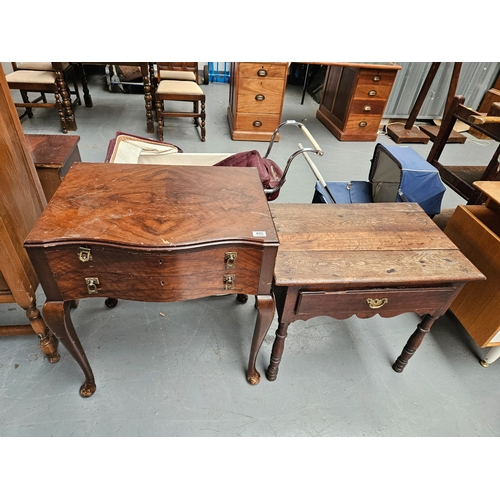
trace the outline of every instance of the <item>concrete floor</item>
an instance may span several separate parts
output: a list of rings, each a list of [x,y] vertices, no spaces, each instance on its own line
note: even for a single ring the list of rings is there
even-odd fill
[[[484,370],[477,361],[485,352],[477,347],[455,318],[447,314],[438,320],[403,374],[396,374],[390,367],[418,322],[416,314],[405,314],[395,318],[350,319],[342,321],[320,317],[291,324],[278,379],[272,383],[263,377],[260,385],[252,386],[246,382],[245,371],[256,312],[251,299],[245,305],[237,304],[232,295],[175,303],[143,303],[120,300],[116,309],[105,308],[103,299],[84,299],[71,315],[96,377],[97,391],[90,399],[82,399],[77,392],[84,378],[79,367],[61,345],[61,361],[50,365],[40,351],[36,336],[2,338],[0,354],[0,436],[89,436],[298,437],[439,437],[495,437],[500,435],[500,361]],[[108,144],[118,130],[147,137],[143,95],[109,92],[98,74],[90,79],[94,108],[77,107],[76,114],[81,155],[84,162],[103,162]],[[301,87],[288,86],[282,120],[293,119],[304,122],[324,150],[324,157],[313,159],[326,180],[367,180],[375,142],[339,142],[314,116],[319,105],[308,96],[300,106]],[[227,122],[228,84],[215,83],[202,87],[207,96],[207,140],[203,144],[189,119],[166,120],[165,139],[190,152],[233,152],[257,149],[264,155],[266,143],[231,141]],[[295,160],[278,201],[311,203],[315,179],[304,159]],[[468,139],[465,144],[447,146],[442,163],[487,164],[495,147]],[[35,109],[33,119],[23,118],[22,125],[26,133],[60,133],[58,117],[54,110]],[[304,138],[298,129],[285,130],[270,156],[281,166]],[[267,365],[277,324],[275,319],[258,357],[257,366],[262,375]],[[14,305],[0,305],[2,324],[24,321],[24,312]],[[464,200],[448,189],[443,200],[443,208],[464,204]],[[431,144],[412,146],[425,158]],[[379,135],[378,142],[393,143],[386,135]],[[38,304],[43,306],[43,290],[38,290]]]

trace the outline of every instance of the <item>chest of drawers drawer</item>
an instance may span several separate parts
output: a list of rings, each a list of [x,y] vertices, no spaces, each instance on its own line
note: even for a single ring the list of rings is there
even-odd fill
[[[283,80],[265,78],[261,80],[252,78],[242,80],[239,90],[237,106],[237,112],[245,113],[254,112],[269,113],[280,114],[282,105],[282,98],[284,90],[284,84]]]
[[[70,246],[56,248],[46,252],[47,260],[59,289],[64,299],[103,296],[111,296],[128,300],[157,301],[185,300],[224,293],[241,293],[256,294],[259,284],[262,255],[262,248],[243,247],[236,245],[224,245],[213,248],[178,251],[161,251],[157,252],[133,250],[129,251],[106,246]]]

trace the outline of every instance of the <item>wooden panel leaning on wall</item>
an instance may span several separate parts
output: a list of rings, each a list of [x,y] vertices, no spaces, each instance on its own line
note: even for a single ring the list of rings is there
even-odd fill
[[[16,303],[25,310],[29,321],[27,325],[0,326],[0,336],[19,335],[37,333],[42,351],[53,364],[59,360],[55,338],[47,327],[36,306],[36,292],[39,282],[30,260],[23,246],[24,239],[32,228],[46,205],[46,199],[36,172],[9,88],[3,71],[0,67],[0,281],[0,303]]]

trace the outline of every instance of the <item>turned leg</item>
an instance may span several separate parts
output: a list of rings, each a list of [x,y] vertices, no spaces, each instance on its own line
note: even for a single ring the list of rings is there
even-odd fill
[[[70,93],[65,79],[62,71],[56,70],[56,77],[58,90],[62,103],[63,111],[66,121],[67,129],[71,131],[76,131],[77,127],[72,106],[71,102]]]
[[[94,377],[90,365],[76,333],[74,329],[70,315],[71,301],[63,302],[51,302],[47,301],[43,308],[43,314],[46,322],[49,327],[79,365],[84,373],[85,377],[85,382],[80,389],[80,395],[83,397],[90,397],[95,392],[96,388]]]
[[[429,332],[432,325],[437,318],[429,315],[426,315],[408,341],[400,355],[392,366],[395,372],[402,373],[408,362],[420,345],[425,335]]]
[[[269,381],[273,381],[276,380],[279,368],[279,365],[283,354],[285,341],[287,334],[289,323],[280,323],[276,333],[275,342],[274,340],[269,366],[266,372],[266,376]]]
[[[259,295],[256,298],[256,306],[258,310],[258,314],[252,340],[247,375],[247,379],[250,384],[255,385],[259,383],[261,377],[255,366],[257,355],[274,317],[275,305],[274,299],[271,295],[267,296]]]
[[[151,90],[151,83],[148,72],[147,67],[143,72],[143,83],[145,104],[146,114],[146,129],[148,133],[154,133],[153,111],[153,102]]]
[[[163,114],[162,116],[163,105],[162,101],[158,100],[156,102],[156,109],[158,129],[157,131],[158,135],[158,139],[159,141],[163,141]]]
[[[80,73],[80,77],[83,89],[85,106],[88,107],[92,108],[93,106],[93,102],[89,91],[87,78],[85,70],[83,64],[78,64]]]
[[[26,314],[34,331],[38,335],[40,342],[40,347],[42,351],[47,357],[48,361],[51,363],[59,362],[60,356],[57,350],[57,340],[47,326],[42,318],[38,309],[34,303],[33,305],[26,310]]]

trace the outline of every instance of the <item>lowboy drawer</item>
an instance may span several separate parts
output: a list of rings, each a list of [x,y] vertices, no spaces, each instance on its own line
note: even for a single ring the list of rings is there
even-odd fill
[[[451,300],[455,292],[455,287],[446,287],[407,289],[378,289],[330,292],[324,291],[303,291],[299,293],[295,315],[314,316],[327,315],[341,319],[349,317],[356,314],[360,317],[367,317],[377,314],[386,317],[394,316],[406,312],[415,312],[419,314],[431,314],[437,309],[441,309],[448,299]]]

